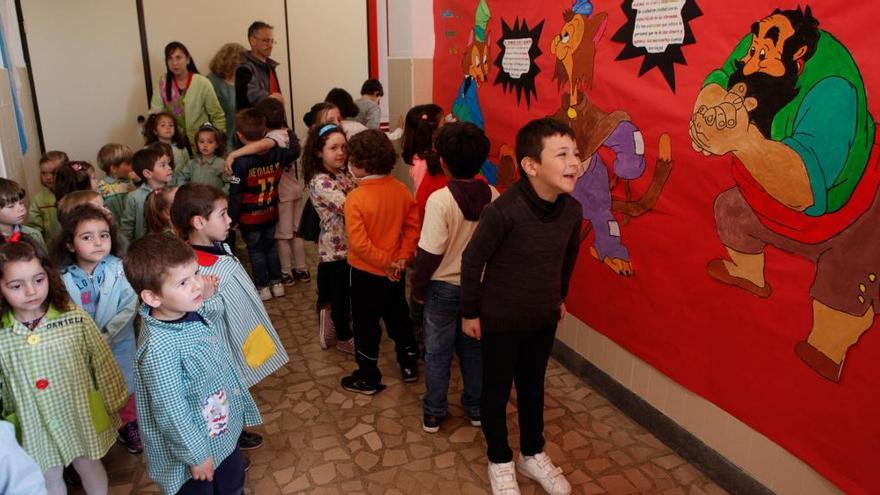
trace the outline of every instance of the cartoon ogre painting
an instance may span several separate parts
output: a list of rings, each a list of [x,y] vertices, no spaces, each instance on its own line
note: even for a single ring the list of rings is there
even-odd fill
[[[860,72],[848,50],[829,33],[821,29],[810,9],[777,10],[752,25],[751,32],[735,48],[722,67],[709,73],[695,103],[689,131],[694,149],[706,155],[732,155],[736,186],[717,195],[714,207],[717,231],[730,259],[710,260],[706,269],[710,277],[763,298],[771,296],[772,289],[764,275],[764,251],[768,245],[805,257],[816,263],[816,274],[811,290],[813,323],[804,341],[796,342],[794,350],[798,357],[821,376],[835,382],[839,381],[848,349],[872,326],[877,309],[880,268],[880,203],[878,193],[880,164],[875,143],[875,124],[868,112],[865,87]]]
[[[563,14],[565,24],[551,42],[550,52],[557,58],[555,77],[561,89],[567,82],[569,91],[563,94],[561,108],[553,117],[568,124],[574,129],[578,146],[586,168],[583,176],[579,179],[573,195],[581,202],[585,219],[589,221],[595,233],[595,241],[590,253],[620,275],[633,275],[633,269],[628,250],[621,241],[620,227],[611,210],[615,210],[630,216],[638,216],[653,207],[671,170],[671,162],[668,136],[661,137],[660,156],[652,181],[645,195],[639,201],[613,201],[610,188],[614,184],[609,180],[608,167],[598,152],[600,147],[608,147],[616,154],[613,166],[615,179],[636,179],[645,172],[644,140],[641,132],[625,111],[604,112],[587,98],[586,90],[591,88],[594,71],[595,49],[604,32],[607,22],[607,13],[594,13],[590,0],[575,0],[572,8]]]

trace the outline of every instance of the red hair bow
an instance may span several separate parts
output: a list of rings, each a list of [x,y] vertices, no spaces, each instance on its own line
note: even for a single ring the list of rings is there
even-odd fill
[[[12,243],[16,243],[20,241],[21,239],[21,231],[17,231],[13,233],[6,239],[6,242]]]

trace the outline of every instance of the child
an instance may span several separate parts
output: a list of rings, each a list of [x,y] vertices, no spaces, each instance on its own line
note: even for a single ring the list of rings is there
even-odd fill
[[[119,429],[117,439],[130,453],[135,454],[142,452],[134,401],[133,365],[135,350],[134,318],[137,306],[137,297],[124,275],[121,259],[117,257],[116,227],[108,220],[106,211],[89,204],[82,204],[63,214],[60,234],[54,243],[53,256],[56,265],[61,267],[61,278],[72,301],[91,316],[108,345],[124,376],[128,393],[128,401],[119,414],[123,426]]]
[[[369,129],[379,129],[381,120],[381,111],[379,103],[384,95],[384,91],[381,82],[375,79],[368,79],[363,84],[361,88],[361,98],[355,101],[355,103],[359,110],[355,119]]]
[[[172,115],[166,112],[159,112],[149,116],[144,126],[145,145],[149,145],[156,142],[161,142],[170,146],[172,150],[172,161],[174,169],[180,169],[187,165],[190,159],[189,143],[184,132],[180,128]]]
[[[0,178],[0,234],[5,240],[16,233],[28,234],[43,250],[47,249],[44,240],[40,232],[33,228],[23,224],[26,218],[27,212],[24,204],[25,190],[17,183],[8,179]]]
[[[209,184],[222,189],[228,189],[228,183],[224,174],[224,162],[223,158],[226,148],[226,136],[211,124],[203,124],[195,134],[195,138],[198,156],[189,161],[186,165],[175,169],[175,184],[181,185],[191,182]]]
[[[115,413],[121,409],[126,400],[125,381],[105,341],[87,313],[71,304],[57,270],[42,250],[29,237],[18,234],[0,246],[0,284],[2,323],[0,334],[0,375],[3,381],[2,398],[4,416],[15,414],[25,450],[43,470],[49,494],[66,493],[62,473],[64,466],[72,464],[80,476],[86,494],[108,493],[108,478],[100,460],[114,444],[119,420]]]
[[[351,301],[358,369],[353,374],[342,379],[341,384],[346,390],[371,395],[384,389],[378,364],[381,330],[378,320],[383,319],[388,333],[395,342],[403,382],[415,382],[418,373],[417,360],[419,355],[405,297],[405,282],[404,267],[414,254],[418,238],[417,209],[412,196],[404,184],[389,175],[398,157],[390,141],[381,131],[366,130],[349,141],[349,166],[355,176],[359,178],[359,186],[348,195],[344,209],[346,231],[349,241],[348,261],[351,266]]]
[[[56,169],[54,186],[53,191],[58,203],[70,192],[82,190],[94,190],[98,187],[94,168],[90,163],[83,161],[68,161],[63,163]]]
[[[146,232],[146,224],[144,212],[144,205],[146,198],[152,190],[168,185],[172,178],[173,170],[170,164],[169,157],[154,149],[146,148],[134,153],[132,161],[134,171],[142,181],[141,186],[127,195],[125,210],[120,224],[123,235],[129,240],[135,240],[143,237]]]
[[[293,286],[297,281],[310,282],[310,276],[306,264],[304,241],[295,234],[304,204],[303,186],[300,182],[295,162],[284,168],[278,187],[279,206],[278,204],[279,218],[275,233],[282,273],[282,283],[286,286]],[[299,155],[300,145],[296,135],[287,127],[284,106],[277,98],[266,98],[256,104],[256,109],[266,116],[267,138],[277,142],[279,147],[292,149]]]
[[[210,321],[219,327],[232,351],[243,383],[249,388],[285,365],[289,358],[279,337],[276,332],[254,285],[229,246],[223,243],[227,236],[231,222],[227,212],[228,205],[225,193],[220,189],[209,185],[192,183],[181,187],[172,207],[172,220],[181,237],[195,249],[202,274],[218,276],[220,283],[217,297],[213,298],[218,304],[206,303]],[[254,449],[262,445],[262,436],[243,430],[239,444],[242,450]]]
[[[416,105],[408,111],[405,118],[402,148],[402,157],[404,162],[410,166],[409,172],[413,185],[413,192],[417,192],[426,174],[433,171],[433,175],[443,175],[437,156],[433,149],[433,134],[440,127],[443,115],[443,109],[435,104]]]
[[[516,384],[521,447],[515,470],[540,483],[549,494],[567,494],[572,490],[564,476],[544,452],[543,425],[544,378],[558,323],[565,313],[564,301],[580,244],[581,206],[570,195],[580,174],[580,161],[573,129],[555,120],[546,118],[529,122],[516,135],[516,153],[522,178],[483,211],[479,224],[462,256],[461,269],[461,298],[462,332],[481,341],[484,374],[481,398],[481,421],[488,448],[488,471],[493,493],[518,493],[512,453],[507,438],[506,410],[512,382]]]
[[[318,279],[319,343],[323,350],[327,348],[334,332],[337,339],[337,350],[354,354],[354,343],[350,321],[350,298],[349,293],[350,267],[348,261],[348,241],[345,229],[344,207],[347,195],[357,186],[346,166],[347,155],[345,134],[341,128],[333,124],[320,124],[310,128],[303,157],[303,172],[309,187],[310,199],[320,219],[320,232],[318,240]]]
[[[230,359],[229,348],[221,343],[215,324],[200,313],[204,300],[213,289],[199,274],[196,253],[181,240],[153,234],[145,237],[132,245],[124,261],[125,275],[143,302],[139,311],[143,320],[135,362],[134,372],[139,420],[149,475],[164,493],[243,493],[245,466],[237,442],[243,427],[261,423],[259,411]]]
[[[304,124],[309,128],[316,124],[331,123],[338,125],[341,123],[341,114],[338,108],[333,103],[327,102],[320,102],[313,105],[309,111],[303,117]]]
[[[361,132],[367,129],[366,127],[355,119],[358,114],[359,110],[352,97],[345,89],[339,88],[332,88],[325,97],[325,101],[334,104],[339,110],[342,119],[339,124],[343,129],[348,139]]]
[[[69,160],[65,152],[59,151],[49,151],[41,157],[39,162],[41,187],[31,198],[26,225],[40,232],[44,239],[52,239],[57,231],[57,214],[56,205],[57,201],[53,192],[55,171],[64,162]]]
[[[99,151],[97,157],[98,166],[104,171],[105,175],[97,184],[97,190],[103,198],[105,207],[110,211],[114,219],[115,224],[119,225],[123,217],[125,206],[125,198],[135,187],[130,177],[132,173],[132,163],[133,151],[127,146],[116,143],[112,143],[103,146]]]
[[[147,228],[147,233],[161,233],[175,238],[177,234],[171,221],[170,210],[178,189],[178,186],[165,186],[151,191],[145,200],[144,211],[145,220]]]
[[[277,186],[283,169],[299,157],[299,150],[287,149],[276,146],[269,151],[258,154],[249,154],[235,159],[230,182],[230,215],[244,237],[254,280],[262,300],[266,301],[273,297],[282,297],[285,293],[275,237],[275,231],[278,220],[278,195]],[[253,107],[240,111],[236,116],[236,132],[240,141],[245,144],[261,140],[266,134],[265,116]]]
[[[498,192],[484,182],[475,178],[487,156],[490,144],[482,130],[470,123],[453,123],[445,126],[438,131],[436,146],[442,166],[452,177],[447,186],[432,194],[428,200],[411,279],[411,295],[416,301],[424,302],[423,325],[425,348],[425,384],[423,429],[430,433],[437,432],[448,413],[447,395],[453,354],[458,353],[464,387],[462,402],[465,413],[473,426],[480,426],[480,400],[482,373],[479,341],[462,333],[459,304],[461,256],[475,229],[483,208],[498,196]]]
[[[60,222],[71,210],[77,206],[85,204],[89,204],[104,212],[111,224],[113,218],[111,213],[104,205],[103,197],[96,190],[81,190],[79,191],[74,191],[68,194],[58,203],[57,212],[57,218],[59,222],[58,228],[59,232],[61,227]]]

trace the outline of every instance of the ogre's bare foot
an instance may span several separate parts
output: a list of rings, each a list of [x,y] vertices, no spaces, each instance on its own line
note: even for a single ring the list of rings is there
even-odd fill
[[[618,258],[611,258],[606,256],[602,262],[618,275],[625,276],[632,276],[634,272],[631,261],[625,260]],[[599,260],[599,255],[595,247],[590,247],[590,253],[595,259]]]

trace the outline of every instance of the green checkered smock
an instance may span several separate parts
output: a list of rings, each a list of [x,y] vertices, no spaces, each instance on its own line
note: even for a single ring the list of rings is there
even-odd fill
[[[289,357],[278,335],[250,277],[242,265],[232,253],[228,245],[222,244],[225,255],[215,255],[196,249],[201,274],[218,276],[219,282],[217,296],[205,302],[203,313],[209,320],[218,325],[219,329],[226,339],[245,385],[250,388],[288,363]],[[274,348],[272,355],[249,363],[244,350],[249,348],[248,339],[257,328],[265,332],[265,336]]]
[[[70,464],[76,456],[99,459],[105,455],[115,441],[119,425],[118,410],[122,408],[128,396],[123,376],[104,339],[88,314],[72,304],[72,309],[63,313],[51,307],[33,331],[14,319],[9,311],[3,317],[0,332],[0,393],[5,414],[15,412],[20,422],[23,449],[36,460],[42,470]],[[89,394],[97,385],[111,421],[110,428],[100,433],[96,432],[89,408]]]
[[[149,475],[164,493],[176,493],[191,476],[190,467],[201,464],[211,455],[215,468],[234,451],[243,427],[261,423],[260,414],[253,399],[239,377],[226,344],[214,325],[204,320],[201,315],[191,314],[181,322],[164,322],[150,316],[148,306],[141,305],[142,324],[134,371],[139,423]]]

